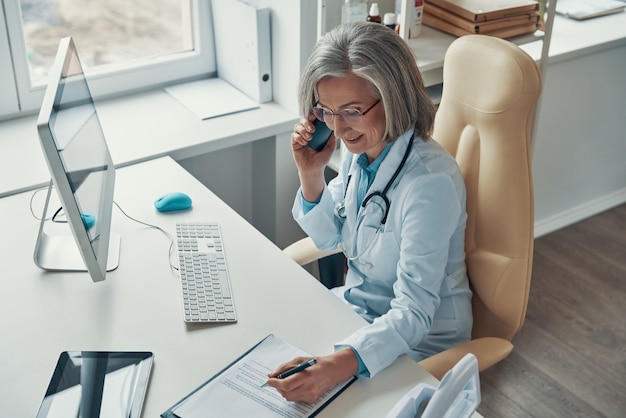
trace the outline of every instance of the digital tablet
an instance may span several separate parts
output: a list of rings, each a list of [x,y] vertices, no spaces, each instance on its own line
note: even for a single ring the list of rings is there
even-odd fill
[[[154,357],[152,352],[104,352],[82,351],[68,351],[61,353],[45,395],[36,418],[62,418],[70,417],[93,418],[101,417],[124,418],[139,418],[143,404]]]

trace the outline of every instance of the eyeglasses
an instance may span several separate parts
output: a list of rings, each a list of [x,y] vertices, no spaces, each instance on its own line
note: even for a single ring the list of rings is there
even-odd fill
[[[342,118],[344,122],[352,124],[358,124],[366,114],[376,106],[382,99],[379,99],[363,112],[357,109],[351,108],[342,109],[338,113],[334,113],[330,110],[319,105],[314,106],[312,109],[313,113],[317,119],[326,123],[330,123],[334,121],[335,116],[338,116]]]

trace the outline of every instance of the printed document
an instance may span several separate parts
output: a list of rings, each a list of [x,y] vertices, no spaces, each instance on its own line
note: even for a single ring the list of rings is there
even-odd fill
[[[220,417],[252,416],[256,418],[273,418],[277,417],[294,418],[313,417],[357,378],[354,377],[331,388],[316,402],[311,404],[287,401],[272,387],[263,385],[267,379],[267,375],[281,364],[298,356],[310,356],[310,355],[271,334],[237,360],[163,414],[162,417],[196,418],[213,416]]]

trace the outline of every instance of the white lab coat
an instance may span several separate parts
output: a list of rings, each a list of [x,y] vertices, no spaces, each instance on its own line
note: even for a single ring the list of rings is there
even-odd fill
[[[364,209],[355,201],[361,168],[356,163],[358,156],[344,150],[340,172],[325,188],[318,204],[304,215],[300,190],[296,197],[292,211],[294,218],[320,249],[332,249],[343,246],[350,257],[345,285],[332,290],[370,324],[336,344],[336,348],[350,346],[357,351],[371,378],[392,363],[400,355],[406,353],[417,361],[469,339],[472,325],[471,297],[464,260],[464,235],[466,220],[464,183],[456,162],[439,144],[416,137],[406,163],[387,195],[391,203],[386,224],[381,226],[382,212],[377,210],[377,202],[368,203]],[[396,140],[380,166],[368,193],[383,190],[399,165],[412,135],[411,130]],[[342,206],[345,194],[345,219],[337,215],[336,206]],[[357,229],[361,231],[356,246],[350,245]],[[367,211],[357,228],[359,211]]]

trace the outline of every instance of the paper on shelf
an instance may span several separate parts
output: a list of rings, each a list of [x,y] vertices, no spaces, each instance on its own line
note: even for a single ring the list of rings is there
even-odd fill
[[[219,78],[212,78],[166,87],[164,90],[175,98],[195,114],[202,120],[248,110],[258,108],[259,104],[225,81]]]
[[[623,2],[616,0],[559,0],[556,5],[556,13],[578,20],[583,20],[606,15],[623,12],[626,6]]]

